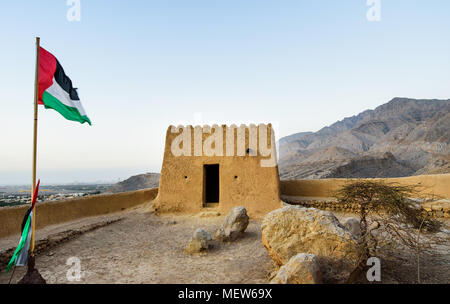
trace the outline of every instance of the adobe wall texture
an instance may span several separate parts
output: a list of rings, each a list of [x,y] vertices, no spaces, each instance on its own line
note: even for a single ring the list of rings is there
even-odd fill
[[[269,149],[276,161],[275,144],[272,149],[271,124],[255,126],[220,126],[215,125],[209,130],[210,126],[195,126],[178,127],[176,131],[173,126],[169,127],[166,134],[165,149],[158,194],[153,206],[157,212],[190,213],[197,213],[209,209],[204,206],[204,165],[213,164],[219,164],[219,169],[220,199],[216,208],[222,213],[226,213],[236,206],[245,206],[250,217],[258,217],[282,206],[279,196],[279,183],[278,168],[275,161],[271,164],[266,150]],[[223,139],[214,138],[216,143],[209,146],[215,149],[222,147],[221,152],[217,150],[213,153],[207,149],[213,135],[217,135]],[[179,140],[184,131],[184,136],[190,137],[190,145],[180,144]],[[187,153],[180,155],[174,155],[173,150],[180,147]],[[260,132],[260,128],[267,127],[268,133]],[[264,144],[267,149],[261,148]],[[245,137],[245,141],[239,140]],[[200,142],[195,140],[201,138]]]
[[[345,184],[354,179],[337,178],[339,179],[302,180],[289,180],[280,182],[280,191],[283,195],[296,196],[323,197],[332,197],[334,192]],[[397,178],[375,179],[366,179],[369,180],[383,180],[387,182],[391,182],[406,185],[416,185],[420,186],[424,193],[437,196],[444,198],[450,198],[450,174],[438,174],[436,175],[425,175]]]
[[[64,200],[45,202],[36,204],[37,212],[37,218],[36,225],[37,229],[43,228],[50,225],[62,223],[86,217],[102,215],[121,211],[153,200],[157,196],[158,188],[112,194],[104,194]],[[14,234],[20,233],[21,222],[26,211],[30,205],[22,205],[24,206],[6,207],[0,208],[0,238]]]

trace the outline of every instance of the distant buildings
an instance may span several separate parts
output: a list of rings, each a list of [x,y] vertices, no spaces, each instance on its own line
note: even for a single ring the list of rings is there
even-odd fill
[[[59,186],[61,185],[53,186],[45,186],[39,193],[37,202],[50,201],[54,201],[99,194],[106,191],[112,186],[108,184],[102,185],[96,185]],[[29,192],[22,189],[24,187],[18,187],[0,192],[0,207],[30,204],[31,200],[31,196]]]

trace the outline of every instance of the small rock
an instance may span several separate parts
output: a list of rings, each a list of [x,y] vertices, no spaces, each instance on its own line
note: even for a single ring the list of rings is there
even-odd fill
[[[214,211],[204,211],[206,212],[202,212],[198,214],[198,217],[202,218],[209,217],[216,217],[221,215],[220,212]]]
[[[198,228],[194,233],[192,237],[189,241],[184,250],[185,252],[190,254],[193,253],[197,253],[206,250],[210,247],[210,242],[212,239],[209,233],[204,230],[200,228]]]
[[[318,261],[315,255],[311,254],[299,253],[290,259],[285,265],[281,267],[276,276],[272,279],[271,284],[318,284],[322,283],[322,277],[319,266]]]
[[[357,218],[351,217],[353,218],[348,218],[342,223],[345,228],[351,232],[354,236],[358,238],[361,236],[360,222]]]
[[[215,235],[215,238],[220,241],[232,241],[236,239],[243,234],[247,227],[249,223],[249,218],[246,211],[245,207],[234,207],[230,212],[225,219],[224,223],[222,225],[217,231]]]

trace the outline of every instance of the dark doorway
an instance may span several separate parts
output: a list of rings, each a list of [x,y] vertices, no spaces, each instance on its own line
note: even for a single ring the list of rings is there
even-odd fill
[[[219,203],[219,167],[218,163],[213,165],[204,165],[204,190],[205,204],[215,203]]]

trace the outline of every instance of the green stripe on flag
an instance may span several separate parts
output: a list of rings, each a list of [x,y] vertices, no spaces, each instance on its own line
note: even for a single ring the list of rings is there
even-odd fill
[[[10,261],[7,266],[6,271],[6,273],[8,273],[13,265],[15,265],[18,257],[26,242],[28,235],[29,229],[31,225],[31,216],[28,216],[28,218],[23,231],[22,230],[22,235],[18,246],[15,251]]]
[[[45,108],[49,108],[53,109],[58,112],[64,117],[69,120],[76,121],[77,121],[81,123],[87,122],[90,126],[92,124],[91,123],[90,119],[86,116],[81,115],[77,108],[68,106],[63,104],[62,102],[46,91],[44,91],[42,98],[44,105],[45,103]]]

